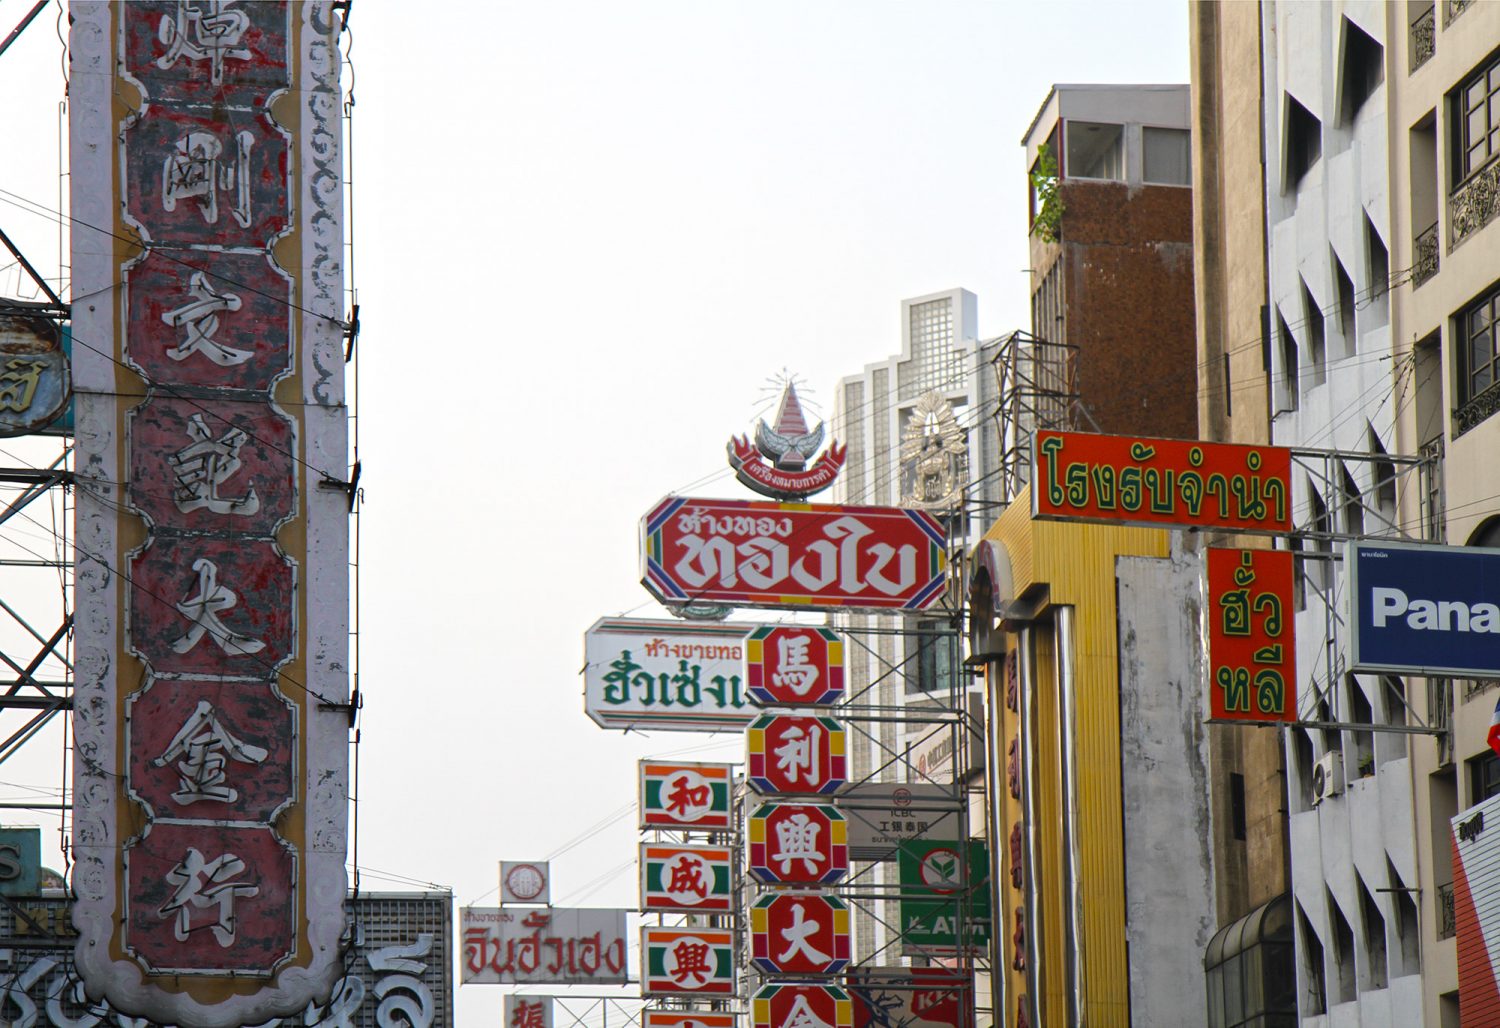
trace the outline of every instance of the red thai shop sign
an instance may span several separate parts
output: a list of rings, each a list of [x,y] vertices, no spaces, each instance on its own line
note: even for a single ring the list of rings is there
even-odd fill
[[[1284,533],[1291,530],[1291,452],[1287,448],[1041,430],[1033,436],[1032,509],[1033,517],[1171,526],[1205,526],[1249,532]]]
[[[1207,554],[1208,616],[1208,668],[1211,718],[1222,720],[1279,722],[1296,720],[1294,609],[1294,555],[1286,550],[1209,548]]]
[[[869,609],[919,611],[935,605],[943,596],[946,579],[945,532],[937,519],[927,512],[897,508],[760,501],[702,499],[667,496],[641,521],[642,582],[663,604],[714,603],[733,606],[808,609]]]
[[[834,895],[821,893],[771,893],[761,897],[750,908],[751,961],[764,973],[791,976],[836,974],[849,965],[851,951],[849,913],[847,905]]]

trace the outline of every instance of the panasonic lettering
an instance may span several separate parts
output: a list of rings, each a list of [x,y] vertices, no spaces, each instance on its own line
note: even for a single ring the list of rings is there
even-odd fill
[[[1389,619],[1404,616],[1406,627],[1415,631],[1451,631],[1500,634],[1500,607],[1493,603],[1477,603],[1471,605],[1462,601],[1419,599],[1411,600],[1402,590],[1388,587],[1376,587],[1371,590],[1372,610],[1372,623],[1375,628],[1384,628]]]

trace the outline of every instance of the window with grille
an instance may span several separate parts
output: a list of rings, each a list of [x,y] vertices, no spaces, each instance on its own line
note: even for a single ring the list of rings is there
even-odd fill
[[[1500,153],[1500,54],[1497,54],[1461,84],[1453,95],[1453,111],[1455,127],[1454,186],[1462,182]]]
[[[1460,343],[1460,400],[1465,403],[1480,395],[1495,384],[1500,373],[1500,353],[1497,349],[1496,336],[1496,321],[1500,314],[1500,288],[1499,286],[1461,312],[1456,320]]]

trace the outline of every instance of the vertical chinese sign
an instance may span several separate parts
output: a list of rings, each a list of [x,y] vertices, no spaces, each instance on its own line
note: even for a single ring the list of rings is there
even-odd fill
[[[348,561],[346,496],[323,485],[346,479],[347,417],[343,394],[341,101],[337,20],[330,4],[180,2],[71,4],[71,146],[78,519],[74,875],[77,966],[88,994],[132,1015],[166,1023],[212,1026],[258,1023],[325,1001],[341,968],[346,849]]]
[[[1294,621],[1294,557],[1290,551],[1210,548],[1207,552],[1209,693],[1212,719],[1279,722],[1296,720]]]

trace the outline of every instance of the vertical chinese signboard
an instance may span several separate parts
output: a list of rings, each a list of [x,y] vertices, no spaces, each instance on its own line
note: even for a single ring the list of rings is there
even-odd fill
[[[1293,582],[1294,560],[1291,551],[1210,548],[1207,553],[1209,693],[1212,719],[1279,722],[1296,720]]]
[[[258,1023],[326,1001],[341,968],[346,850],[348,564],[346,496],[324,486],[347,478],[347,416],[343,397],[341,97],[336,17],[330,3],[78,3],[70,5],[73,318],[78,484],[74,875],[77,966],[88,994],[132,1015],[166,1023],[212,1026]]]

